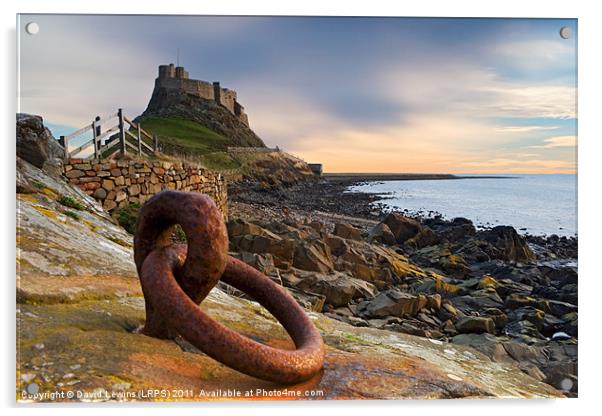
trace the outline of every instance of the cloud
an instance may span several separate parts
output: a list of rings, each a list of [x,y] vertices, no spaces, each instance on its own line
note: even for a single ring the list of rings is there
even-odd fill
[[[500,126],[495,129],[499,132],[516,133],[521,133],[538,131],[547,130],[554,130],[560,128],[559,126],[552,126],[530,125],[526,125],[522,126]]]
[[[574,118],[576,107],[576,88],[566,84],[547,81],[532,82],[504,79],[491,68],[482,68],[477,65],[460,62],[449,62],[424,67],[404,64],[396,68],[389,68],[382,74],[379,88],[394,94],[401,106],[425,110],[444,110],[454,114],[476,117],[556,118]]]
[[[550,137],[543,140],[545,144],[529,146],[529,148],[540,148],[544,149],[555,148],[571,147],[575,147],[576,143],[576,136],[556,136],[554,137]]]
[[[494,158],[486,160],[470,162],[466,162],[464,165],[473,171],[481,173],[523,173],[527,174],[532,173],[575,173],[576,169],[576,164],[574,161],[558,159],[534,159],[518,160],[514,158]]]
[[[555,36],[554,40],[537,39],[517,40],[494,43],[489,50],[492,55],[497,57],[502,62],[506,65],[536,74],[546,70],[562,68],[574,68],[575,54],[574,44],[560,38],[560,36]]]

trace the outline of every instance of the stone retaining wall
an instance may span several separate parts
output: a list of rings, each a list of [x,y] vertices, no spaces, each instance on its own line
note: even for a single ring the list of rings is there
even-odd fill
[[[279,152],[280,150],[279,148],[257,147],[228,147],[227,150],[230,153],[270,153]]]
[[[198,166],[185,163],[135,160],[96,160],[72,159],[64,160],[63,173],[70,183],[78,186],[85,192],[101,202],[106,210],[110,212],[117,208],[124,207],[131,203],[142,204],[155,194],[164,189],[169,189],[200,192],[210,196],[227,219],[227,189],[226,182],[222,174]]]

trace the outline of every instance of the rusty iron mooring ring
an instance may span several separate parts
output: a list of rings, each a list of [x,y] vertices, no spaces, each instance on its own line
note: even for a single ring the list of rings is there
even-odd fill
[[[202,194],[171,191],[163,191],[151,198],[140,210],[134,243],[135,259],[145,299],[147,316],[143,332],[148,335],[163,338],[169,338],[179,334],[209,356],[239,371],[255,377],[282,383],[297,383],[308,379],[322,369],[324,356],[323,341],[318,331],[303,310],[288,293],[260,272],[227,254],[227,233],[220,212],[210,198]],[[249,295],[267,309],[284,327],[295,343],[296,350],[282,350],[265,345],[243,336],[212,319],[197,306],[220,279]],[[188,245],[175,245],[171,243],[171,232],[175,224],[181,225],[187,237]]]

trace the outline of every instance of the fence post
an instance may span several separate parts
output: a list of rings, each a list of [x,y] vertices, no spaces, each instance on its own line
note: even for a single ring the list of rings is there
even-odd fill
[[[63,135],[61,135],[59,141],[59,142],[64,149],[65,151],[65,159],[68,159],[70,156],[68,148],[68,139]]]
[[[101,134],[101,127],[100,120],[101,120],[100,116],[96,116],[95,121],[97,122],[96,125],[96,136],[100,136]]]
[[[141,136],[140,123],[138,123],[137,126],[137,132],[138,150],[138,156],[141,156],[142,154],[142,147]]]
[[[96,137],[100,137],[102,132],[101,131],[101,125],[100,120],[101,122],[101,118],[100,116],[96,116],[95,121],[97,122],[96,125]],[[101,145],[101,141],[99,140],[97,145],[99,150],[100,150]]]
[[[158,139],[156,134],[153,134],[153,142],[154,152],[156,153],[158,150]]]
[[[94,159],[98,159],[99,157],[97,142],[98,132],[98,126],[97,124],[99,120],[99,119],[98,115],[94,121],[93,120],[92,131],[93,142],[94,154]]]
[[[124,121],[123,116],[123,112],[121,108],[118,109],[119,131],[120,150],[122,156],[125,156],[127,152],[126,148],[125,135]]]

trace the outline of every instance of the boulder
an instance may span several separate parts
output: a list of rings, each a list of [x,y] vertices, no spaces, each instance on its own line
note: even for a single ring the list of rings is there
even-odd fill
[[[349,252],[350,248],[346,241],[342,238],[338,236],[331,235],[327,235],[324,240],[329,247],[331,251],[332,255],[337,257],[342,256]]]
[[[576,305],[566,302],[559,301],[553,300],[547,300],[547,304],[549,307],[549,312],[556,316],[561,317],[567,314],[571,313],[575,313],[578,311],[578,307]]]
[[[461,333],[494,333],[495,329],[495,325],[493,319],[486,317],[466,316],[459,319],[455,324],[456,329]]]
[[[337,270],[348,272],[354,277],[374,284],[381,288],[390,286],[395,280],[390,268],[365,263],[360,263],[338,259],[336,265]]]
[[[499,309],[503,307],[503,301],[495,291],[481,290],[476,290],[467,295],[459,296],[454,298],[454,305],[468,314],[471,311],[483,311],[490,308],[497,308]]]
[[[265,235],[256,235],[250,234],[231,238],[230,242],[232,250],[245,251],[253,253],[269,253],[273,255],[275,263],[279,267],[286,263],[291,264],[295,250],[295,245],[293,240],[285,240],[275,235],[271,236]]]
[[[499,285],[499,284],[496,280],[496,279],[491,276],[487,275],[484,275],[480,280],[478,284],[478,289],[484,289],[491,288],[496,289]]]
[[[492,360],[496,362],[510,362],[513,360],[508,355],[501,341],[493,335],[488,333],[477,334],[473,333],[468,333],[466,334],[461,334],[457,335],[452,338],[452,343],[455,344],[469,346],[473,348],[487,356]]]
[[[395,316],[399,317],[408,316],[416,316],[420,310],[427,306],[428,301],[426,295],[416,295],[404,292],[397,289],[390,289],[381,293],[373,299],[360,304],[359,310],[367,316],[372,317],[376,317]]]
[[[313,242],[302,242],[296,245],[294,252],[293,262],[292,263],[294,267],[304,270],[326,273],[334,271],[334,266],[329,248],[322,240],[317,240]]]
[[[275,234],[268,230],[256,224],[239,219],[235,219],[228,222],[227,226],[229,238],[247,235],[259,235],[268,237],[276,239],[279,238]]]
[[[532,344],[543,338],[543,337],[534,324],[526,320],[521,321],[510,322],[506,327],[505,331],[508,335],[518,339],[528,344]]]
[[[303,272],[299,274],[299,280],[295,287],[302,290],[321,294],[325,296],[325,303],[334,307],[339,307],[347,305],[351,300],[359,298],[374,297],[377,291],[375,287],[369,283],[349,276],[341,273],[327,274]]]
[[[432,245],[421,249],[413,253],[411,257],[413,261],[422,266],[435,267],[450,275],[458,277],[465,277],[471,272],[463,256],[459,254],[453,254],[450,249],[450,245],[444,244],[440,245]]]
[[[458,295],[462,294],[466,292],[463,288],[453,283],[449,283],[452,279],[433,273],[428,277],[417,281],[412,287],[412,292],[425,293],[438,293],[446,297]]]
[[[319,236],[315,229],[308,225],[304,225],[288,220],[282,222],[278,221],[272,221],[268,223],[262,224],[262,227],[286,239],[301,240],[309,239],[313,234],[313,237]]]
[[[275,266],[274,261],[272,254],[268,253],[261,254],[246,252],[245,251],[233,254],[233,256],[248,264],[252,266],[256,269],[267,275],[278,274],[278,270]]]
[[[436,227],[435,230],[441,237],[451,242],[457,242],[465,240],[468,237],[473,237],[476,233],[476,229],[471,221],[465,218],[460,217],[454,218],[451,222],[442,227]]]
[[[531,294],[533,290],[533,286],[518,282],[516,282],[510,279],[499,279],[496,288],[496,290],[500,296],[505,297],[511,294],[517,294],[527,296]]]
[[[312,221],[307,224],[307,225],[317,232],[320,233],[324,231],[324,225],[322,222],[316,221]]]
[[[454,336],[458,333],[452,321],[453,320],[447,319],[441,326],[441,330],[446,334],[450,336]]]
[[[442,240],[434,231],[427,227],[423,227],[415,236],[405,241],[405,246],[415,249],[419,249],[437,244]]]
[[[576,268],[566,267],[554,268],[542,266],[540,269],[547,278],[554,282],[558,282],[559,288],[569,284],[578,284],[578,274]]]
[[[546,312],[550,312],[550,304],[548,300],[539,299],[529,296],[522,295],[514,293],[509,295],[506,299],[505,304],[506,308],[513,310],[528,306],[536,308]]]
[[[472,264],[477,263],[487,262],[491,260],[490,254],[488,254],[491,250],[491,246],[489,243],[472,238],[466,241],[457,251],[457,253],[462,255],[468,262]]]
[[[478,238],[485,241],[494,247],[488,254],[493,258],[500,258],[504,260],[519,261],[530,261],[536,259],[534,254],[523,237],[519,235],[513,227],[509,226],[495,226],[497,227],[477,233]]]
[[[361,230],[360,230],[349,224],[341,223],[336,223],[335,225],[333,234],[340,237],[344,239],[358,240],[358,241],[362,239]]]
[[[387,215],[384,220],[383,223],[387,225],[393,234],[397,243],[402,244],[407,240],[417,235],[421,231],[422,227],[419,222],[411,218],[406,217],[396,212],[392,212]]]
[[[17,156],[37,167],[41,169],[49,156],[48,152],[49,144],[49,140],[55,140],[49,130],[44,127],[42,117],[35,115],[17,113],[16,134],[16,144]]]
[[[483,316],[487,317],[492,319],[494,323],[496,329],[503,329],[508,321],[508,317],[503,311],[498,308],[488,308],[483,311]]]
[[[393,245],[396,243],[396,239],[394,235],[386,223],[379,223],[369,232],[368,237],[368,241],[372,243],[377,242],[387,245]]]
[[[440,310],[441,308],[442,303],[442,299],[440,294],[434,294],[432,295],[427,295],[427,307],[436,311]]]
[[[457,317],[463,315],[463,314],[454,307],[449,300],[443,301],[441,307],[437,313],[437,317],[438,317],[440,321],[446,321],[448,320],[452,322],[456,320]],[[455,332],[455,326],[454,329]]]
[[[530,306],[525,306],[512,311],[509,313],[508,318],[513,321],[523,321],[523,320],[531,322],[535,326],[538,331],[542,331],[546,315],[543,311]]]

